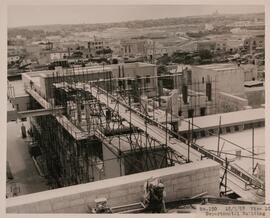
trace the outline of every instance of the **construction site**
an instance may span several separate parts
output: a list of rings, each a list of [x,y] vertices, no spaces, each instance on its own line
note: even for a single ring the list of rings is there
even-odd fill
[[[8,123],[19,119],[22,136],[28,138],[29,153],[34,160],[38,170],[47,182],[48,190],[15,197],[11,194],[7,199],[7,213],[144,213],[147,208],[145,193],[149,190],[149,185],[162,184],[161,190],[166,190],[166,198],[161,200],[166,207],[163,212],[178,212],[181,208],[189,212],[193,209],[185,206],[204,202],[226,204],[256,204],[265,202],[264,143],[264,102],[255,102],[246,94],[254,91],[245,86],[245,73],[239,66],[232,64],[217,64],[198,66],[192,69],[184,69],[165,75],[158,75],[156,64],[134,63],[65,69],[58,67],[54,70],[23,73],[20,85],[8,82],[8,100],[13,107],[8,112]],[[171,83],[172,89],[164,88],[164,80]],[[256,88],[254,96],[259,95]]]

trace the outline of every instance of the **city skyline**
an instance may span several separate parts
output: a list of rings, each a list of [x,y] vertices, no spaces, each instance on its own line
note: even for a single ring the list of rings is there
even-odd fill
[[[199,16],[213,14],[216,10],[221,14],[235,14],[256,13],[260,13],[264,12],[264,6],[251,5],[247,6],[226,5],[222,6],[208,5],[102,5],[39,5],[41,6],[33,5],[8,6],[8,28],[45,25],[64,24],[87,24],[106,23],[153,19],[193,16]]]

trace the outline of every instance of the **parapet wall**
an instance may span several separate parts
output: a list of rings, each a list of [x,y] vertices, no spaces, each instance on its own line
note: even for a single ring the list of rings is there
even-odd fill
[[[248,100],[244,98],[227,93],[223,92],[218,92],[217,94],[216,92],[217,102],[217,109],[219,113],[224,113],[231,112],[235,111],[244,110],[248,108]]]
[[[84,184],[56,189],[28,195],[11,198],[6,200],[6,212],[9,213],[87,213],[87,205],[94,206],[94,199],[101,197],[107,197],[109,206],[115,206],[138,202],[140,201],[143,195],[143,191],[144,183],[150,178],[160,178],[165,185],[166,197],[166,201],[174,201],[186,197],[190,197],[207,191],[209,195],[218,196],[219,194],[219,172],[220,168],[219,164],[211,160],[203,160],[197,162],[166,168],[131,175],[115,178]]]
[[[251,107],[256,108],[261,107],[262,104],[265,104],[265,88],[263,87],[257,87],[253,88],[246,88],[246,94],[248,101],[248,103]]]

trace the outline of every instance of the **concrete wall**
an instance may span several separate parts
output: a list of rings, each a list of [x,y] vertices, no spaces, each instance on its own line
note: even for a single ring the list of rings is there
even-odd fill
[[[252,88],[247,88],[245,89],[245,93],[247,97],[248,101],[248,105],[254,108],[260,107],[262,106],[260,105],[265,103],[265,88],[263,87],[256,87]]]
[[[69,71],[63,70],[63,72],[62,73],[60,69],[58,78],[60,82],[62,80],[67,81],[74,81],[78,82],[82,81],[89,81],[101,79],[109,78],[109,74],[111,74],[111,71],[106,69],[102,72],[102,68],[98,69],[95,71],[91,71],[91,68],[82,68],[80,72],[76,72],[75,80],[72,71],[68,70]],[[55,78],[52,77],[52,73],[49,75],[42,75],[40,78],[40,84],[41,88],[40,89],[42,96],[47,99],[52,98],[54,89],[52,87],[53,83],[58,80],[56,79],[57,75],[55,72]],[[65,74],[64,78],[62,77],[63,73],[65,73]]]
[[[53,71],[46,71],[45,73],[41,71],[37,71],[36,74],[31,73],[27,73],[26,75],[22,77],[24,83],[30,88],[30,80],[34,80],[32,79],[39,76],[39,83],[37,89],[39,90],[39,94],[44,98],[48,99],[53,97],[53,93],[52,84],[55,81],[52,77],[54,72],[55,77],[61,81],[61,77],[63,77],[63,73],[64,72],[66,73],[64,77],[66,81],[74,81],[74,73],[69,69],[67,74],[66,71],[64,68],[62,73],[61,69]],[[102,79],[109,79],[110,75],[114,78],[118,78],[119,76],[118,69],[118,65],[113,65],[107,66],[103,69],[102,67],[95,68],[95,67],[75,69],[75,81],[82,81],[89,80],[87,81]],[[142,63],[132,63],[128,64],[120,65],[121,69],[121,73],[120,77],[127,77],[136,78],[136,76],[144,77],[149,76],[157,76],[157,68],[155,65]],[[149,90],[146,94],[148,96],[156,96],[157,78],[150,78],[150,82],[148,84],[144,79],[141,84]],[[124,66],[124,76],[122,70],[122,66]],[[34,81],[34,87],[36,84]],[[127,83],[125,87],[128,87]]]
[[[248,104],[248,100],[240,97],[223,92],[219,92],[216,94],[217,106],[217,110],[219,113],[223,113],[237,111],[247,109]]]
[[[104,162],[104,169],[105,177],[107,178],[111,178],[118,177],[125,174],[123,161],[118,158],[117,157],[106,145],[102,144],[103,160],[107,160],[105,161]],[[118,151],[113,151],[116,152]]]
[[[207,81],[207,77],[211,78],[210,79],[210,80],[215,81],[216,87],[216,91],[226,92],[230,94],[244,95],[244,72],[242,68],[234,67],[231,68],[227,67],[224,63],[224,69],[222,69],[222,64],[217,66],[221,69],[215,68],[217,69],[211,69],[211,65],[206,65],[210,67],[209,68],[205,67],[195,66],[192,67],[192,82],[194,83],[198,82],[202,82],[202,80]],[[200,91],[205,91],[205,84],[201,84]]]
[[[14,108],[18,111],[26,111],[28,110],[29,100],[30,102],[30,97],[27,95],[23,96],[19,96],[11,99],[11,102],[13,106],[14,104]]]
[[[248,64],[246,65],[240,65],[240,68],[242,68],[244,72],[244,77],[245,81],[250,81],[254,79],[258,79],[258,77],[257,66],[255,65]]]
[[[193,115],[194,117],[198,116],[202,116],[201,111],[202,108],[205,108],[205,115],[209,115],[215,113],[215,96],[216,95],[212,94],[212,101],[208,101],[206,96],[203,95],[199,96],[198,95],[188,96],[188,99],[189,103],[185,105],[181,97],[181,100],[180,109],[182,113],[182,117],[184,118],[188,118],[188,111],[192,109],[194,110]]]
[[[152,76],[150,77],[157,76],[157,68],[155,65],[142,63],[137,62],[137,63],[122,64],[116,65],[111,65],[113,73],[113,78],[119,78],[119,65],[120,67],[120,77],[126,77],[135,78],[138,76],[143,77]],[[150,82],[148,83],[147,84],[145,79],[141,79],[141,87],[149,88],[147,89],[150,91],[143,93],[147,96],[155,96],[156,94],[157,82],[157,78],[150,78]],[[128,85],[127,81],[126,80],[126,87],[131,89],[131,85]],[[124,69],[124,73],[123,71],[122,69]]]
[[[129,56],[134,55],[132,56],[141,55],[147,55],[148,47],[149,45],[147,40],[131,40],[127,41],[121,41],[120,44],[121,53],[119,53],[123,56]]]
[[[145,182],[150,178],[161,178],[167,194],[166,201],[174,201],[186,197],[190,197],[206,191],[211,195],[218,196],[219,192],[219,165],[210,159],[201,161],[147,172],[100,181],[52,190],[8,199],[6,201],[6,209],[7,213],[87,213],[87,205],[94,206],[94,199],[101,197],[107,197],[109,206],[114,206],[132,203],[133,202],[139,202],[143,194],[143,187]]]

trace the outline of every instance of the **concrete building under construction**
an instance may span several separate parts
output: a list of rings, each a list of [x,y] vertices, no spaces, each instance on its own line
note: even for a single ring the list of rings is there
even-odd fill
[[[169,201],[174,201],[181,197],[190,197],[207,191],[217,197],[219,190],[227,194],[227,177],[232,181],[242,187],[247,185],[253,188],[250,201],[264,199],[256,196],[256,190],[264,190],[264,181],[245,170],[233,164],[229,165],[227,159],[220,153],[222,149],[216,153],[208,150],[196,143],[196,134],[200,138],[208,136],[208,132],[215,135],[220,139],[221,129],[232,128],[238,125],[231,121],[227,122],[225,126],[213,124],[207,126],[202,130],[193,123],[193,117],[219,113],[216,86],[217,82],[205,76],[205,81],[197,82],[193,80],[198,73],[183,72],[164,76],[172,78],[174,86],[172,90],[162,88],[161,76],[157,76],[156,65],[141,63],[116,65],[68,69],[58,68],[52,71],[29,72],[22,75],[24,95],[17,96],[16,88],[9,84],[8,95],[12,104],[16,106],[15,115],[19,118],[28,118],[30,122],[28,133],[31,137],[32,155],[39,158],[38,164],[45,175],[51,188],[57,188],[71,186],[76,184],[91,183],[106,179],[116,179],[121,176],[134,179],[138,173],[145,173],[150,176],[158,171],[168,186],[173,187],[169,192]],[[192,169],[189,173],[195,173],[196,180],[204,179],[206,174],[196,177],[199,170],[213,169],[212,180],[196,189],[195,181],[191,185],[192,192],[178,190],[177,182],[173,185],[169,183],[168,177],[175,177],[174,172],[185,173],[186,168],[180,168],[187,164]],[[239,120],[247,129],[264,126],[264,117],[259,111],[247,110],[247,114],[259,113],[261,114],[247,121]],[[230,186],[231,190],[245,197],[250,190],[244,190]],[[109,194],[112,200],[111,204],[116,206],[125,202]],[[126,202],[131,203],[139,199],[139,195],[131,192],[132,197]],[[136,185],[137,190],[143,191],[141,185],[147,178],[143,177]],[[237,98],[233,94],[224,92],[227,97],[224,101],[233,102],[228,100]],[[13,202],[9,207],[11,212],[16,207],[17,203]],[[205,167],[197,165],[199,162],[206,163]],[[104,190],[111,186],[105,182]],[[121,196],[128,194],[121,190]],[[84,211],[85,204],[78,212]],[[248,109],[247,104],[240,109]],[[204,162],[204,158],[213,160]],[[223,176],[220,182],[219,173]],[[188,183],[181,180],[181,184]],[[165,167],[169,170],[167,175]],[[127,184],[120,179],[122,184]]]

